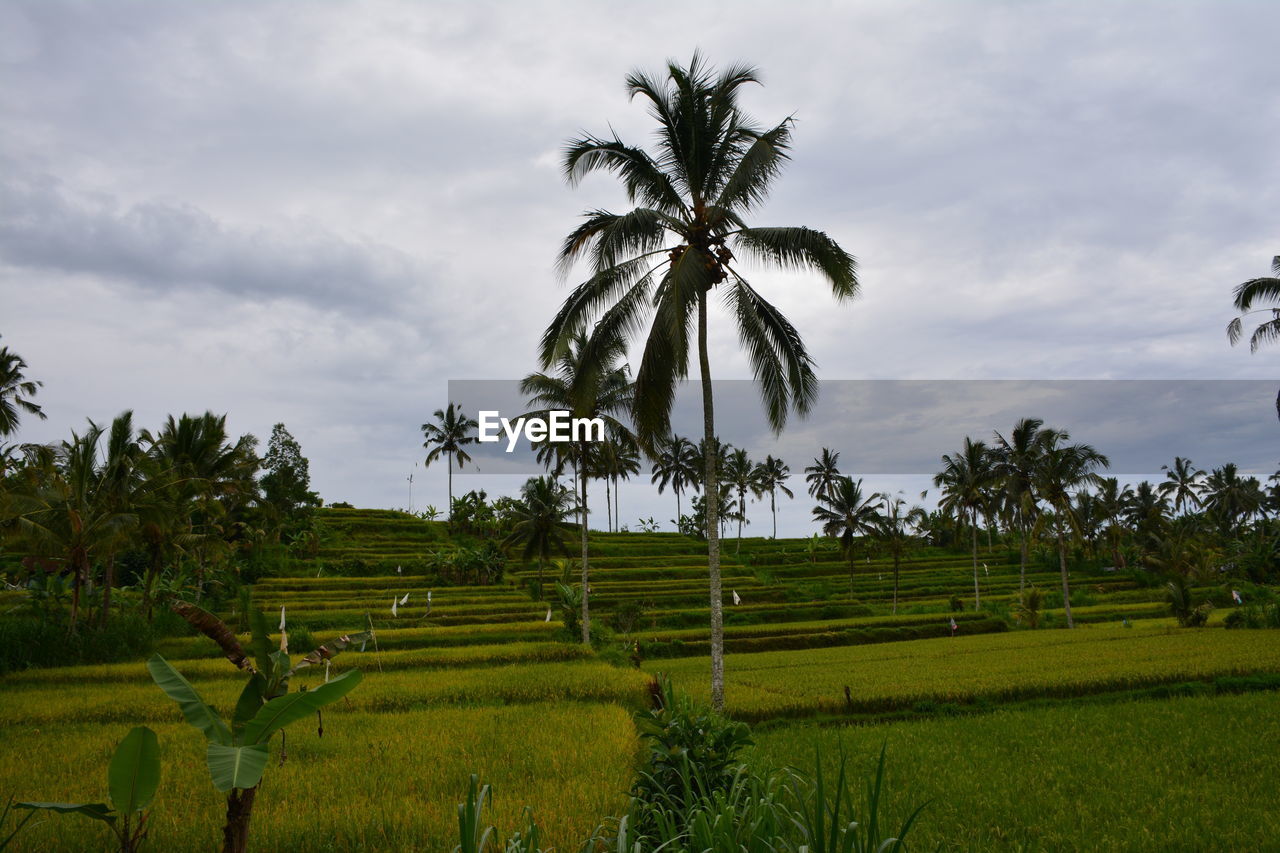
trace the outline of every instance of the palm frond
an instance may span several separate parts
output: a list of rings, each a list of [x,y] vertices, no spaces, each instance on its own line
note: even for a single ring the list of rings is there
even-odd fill
[[[749,256],[782,269],[797,270],[818,270],[827,279],[837,300],[852,299],[858,295],[859,287],[856,272],[856,259],[823,232],[803,227],[742,228],[733,234],[735,246]]]

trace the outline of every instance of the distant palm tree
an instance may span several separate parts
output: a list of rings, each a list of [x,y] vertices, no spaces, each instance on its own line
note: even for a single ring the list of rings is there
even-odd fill
[[[110,495],[100,454],[103,429],[91,421],[83,436],[73,432],[71,441],[63,441],[54,454],[44,457],[44,470],[27,469],[20,483],[11,496],[10,535],[21,541],[35,554],[60,559],[72,574],[72,597],[68,628],[72,633],[78,629],[82,589],[89,576],[94,560],[119,544],[125,531],[136,523],[136,516],[121,511]]]
[[[823,447],[819,456],[814,458],[813,465],[808,466],[804,469],[808,495],[816,499],[820,495],[828,492],[835,481],[841,474],[838,468],[839,452]]]
[[[128,519],[127,532],[131,533],[138,525],[140,508],[147,503],[152,492],[164,485],[158,479],[149,481],[146,476],[146,455],[133,428],[132,411],[126,411],[114,419],[107,437],[106,449],[101,473],[104,498],[119,513]],[[99,623],[105,628],[109,619],[112,591],[115,580],[115,558],[120,548],[129,545],[123,534],[119,540],[108,544],[104,567],[102,608]],[[125,534],[126,529],[122,526],[120,533]]]
[[[21,412],[43,419],[47,418],[41,407],[30,400],[42,385],[39,381],[28,380],[24,374],[27,364],[19,355],[6,347],[0,347],[0,437],[14,434],[18,426]]]
[[[1174,511],[1180,514],[1190,507],[1199,507],[1200,501],[1201,481],[1205,475],[1205,471],[1194,468],[1190,460],[1176,455],[1172,466],[1164,465],[1160,469],[1167,472],[1167,477],[1158,487],[1159,493],[1167,499],[1171,499]]]
[[[790,469],[782,459],[768,455],[764,461],[757,468],[757,478],[762,492],[767,492],[770,496],[770,504],[773,523],[772,538],[776,539],[776,500],[777,494],[780,490],[787,498],[793,498],[795,494],[784,484],[790,475]]]
[[[664,79],[636,71],[626,79],[629,92],[646,100],[658,125],[656,155],[624,143],[616,137],[585,136],[570,143],[563,163],[571,184],[594,171],[611,171],[622,180],[634,209],[624,214],[593,210],[566,239],[561,252],[562,270],[580,259],[590,260],[591,276],[571,293],[542,337],[542,364],[553,364],[575,333],[594,326],[593,337],[606,343],[620,335],[637,335],[652,315],[636,378],[634,420],[645,448],[667,433],[677,384],[690,374],[690,356],[696,354],[702,386],[704,441],[716,434],[708,343],[710,293],[719,285],[754,373],[772,428],[780,432],[791,410],[806,415],[817,396],[817,380],[799,332],[750,284],[734,261],[738,253],[774,268],[815,271],[825,278],[839,301],[856,296],[855,260],[825,233],[801,227],[751,227],[745,220],[763,201],[789,155],[792,121],[789,117],[773,127],[756,127],[738,104],[738,91],[757,80],[755,70],[738,64],[717,75],[697,53],[686,68],[669,62]],[[711,626],[711,697],[714,710],[723,709],[723,596],[721,587],[719,522],[714,499],[707,504],[708,571]],[[720,488],[714,454],[706,456],[705,490],[715,496]]]
[[[460,407],[450,402],[445,409],[433,412],[436,423],[425,423],[420,427],[424,437],[423,447],[429,451],[425,459],[424,466],[428,467],[443,455],[446,459],[448,474],[448,495],[449,503],[448,520],[452,522],[453,508],[452,471],[455,463],[459,469],[472,459],[463,448],[478,441],[478,436],[472,433],[479,426],[475,420],[465,415]]]
[[[747,494],[757,497],[764,493],[757,466],[749,457],[745,449],[736,449],[729,454],[724,469],[724,481],[734,489],[737,495],[736,504],[738,526],[736,552],[740,555],[740,549],[743,525],[746,520]]]
[[[839,477],[827,492],[818,496],[818,505],[812,509],[813,517],[821,524],[824,535],[838,538],[841,550],[849,565],[851,595],[854,588],[855,545],[859,537],[872,536],[878,531],[882,522],[880,511],[882,504],[882,495],[864,493],[861,479],[855,482],[849,477]]]
[[[546,416],[551,410],[568,411],[572,418],[600,418],[605,422],[607,435],[630,434],[619,418],[632,406],[632,387],[624,360],[626,353],[624,343],[616,337],[608,347],[588,353],[588,341],[581,332],[571,336],[568,347],[560,351],[554,363],[555,371],[533,373],[523,378],[520,388],[534,410],[530,415]],[[580,624],[583,644],[590,644],[590,602],[588,532],[588,481],[598,468],[595,449],[585,436],[576,442],[563,444],[574,467],[579,491],[578,499],[581,543],[581,615]]]
[[[576,509],[573,494],[551,477],[536,477],[528,480],[522,488],[521,499],[511,509],[512,529],[503,542],[503,547],[520,549],[522,560],[526,562],[536,558],[538,566],[537,599],[542,598],[543,576],[545,565],[557,555],[569,558],[568,539],[573,527],[564,520]]]
[[[1042,419],[1024,418],[1017,422],[1007,438],[997,431],[993,443],[994,474],[1007,496],[1007,506],[1014,525],[1018,529],[1020,540],[1020,594],[1025,591],[1030,538],[1039,516],[1038,498],[1034,486],[1034,473],[1046,445],[1052,441],[1053,430],[1044,428]]]
[[[1126,494],[1124,510],[1126,520],[1132,529],[1140,547],[1145,549],[1161,535],[1166,524],[1169,507],[1165,498],[1150,482],[1144,480],[1134,488],[1126,489]]]
[[[657,444],[652,467],[651,483],[657,483],[659,495],[670,485],[676,496],[677,512],[675,521],[678,529],[682,513],[680,498],[682,491],[687,488],[698,489],[700,480],[699,468],[701,463],[697,446],[686,438],[672,435],[660,440]]]
[[[923,526],[927,521],[927,514],[921,506],[914,506],[908,509],[904,499],[883,493],[878,496],[882,502],[878,528],[876,535],[882,545],[892,557],[894,584],[892,613],[896,614],[898,605],[900,562],[912,545],[918,541],[918,537],[912,532],[912,527]]]
[[[1260,511],[1265,506],[1265,497],[1260,482],[1255,477],[1241,477],[1236,464],[1228,463],[1209,474],[1204,483],[1203,504],[1207,513],[1216,520],[1223,535],[1238,535],[1243,522]]]
[[[963,521],[966,515],[971,528],[975,601],[975,610],[980,609],[980,590],[977,563],[978,514],[987,504],[989,491],[995,483],[995,474],[992,456],[986,444],[966,437],[961,452],[942,456],[943,470],[933,477],[934,485],[942,488],[941,508]]]
[[[175,484],[171,498],[177,517],[173,534],[183,543],[181,549],[195,557],[198,601],[202,595],[206,566],[209,560],[226,558],[228,523],[234,521],[237,511],[258,495],[258,485],[254,477],[259,466],[254,436],[246,435],[232,443],[226,428],[226,416],[207,412],[198,416],[184,414],[176,419],[171,414],[156,434],[143,430],[139,437],[154,467],[169,474]]]
[[[1252,279],[1237,285],[1234,291],[1234,306],[1241,314],[1256,313],[1268,314],[1271,318],[1258,324],[1250,336],[1250,351],[1255,354],[1262,344],[1273,342],[1280,338],[1280,308],[1274,304],[1280,302],[1280,254],[1272,259],[1272,276]],[[1243,316],[1233,319],[1227,326],[1229,341],[1234,346],[1243,336]],[[1270,301],[1274,306],[1267,308],[1254,308],[1255,304],[1259,304]],[[1280,418],[1280,394],[1277,398],[1277,414]]]
[[[1126,508],[1132,492],[1128,486],[1121,488],[1116,477],[1101,478],[1098,484],[1099,513],[1111,552],[1112,564],[1115,568],[1126,568],[1127,564],[1121,547],[1121,543],[1125,530],[1123,524]]]
[[[1079,521],[1075,515],[1072,494],[1083,487],[1100,485],[1102,479],[1094,472],[1109,465],[1109,459],[1087,444],[1066,444],[1070,437],[1066,430],[1056,430],[1052,441],[1045,447],[1036,470],[1034,486],[1041,497],[1054,510],[1054,527],[1058,548],[1064,610],[1068,628],[1074,627],[1070,601],[1069,581],[1066,562],[1066,533],[1068,529],[1079,530]]]
[[[625,433],[615,433],[608,436],[605,442],[598,447],[599,452],[598,457],[602,473],[606,478],[607,484],[612,483],[612,517],[614,530],[620,529],[619,489],[620,480],[627,480],[640,472],[639,448],[629,431]]]

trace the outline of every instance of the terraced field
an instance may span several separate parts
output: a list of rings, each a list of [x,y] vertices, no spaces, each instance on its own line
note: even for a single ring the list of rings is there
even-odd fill
[[[846,738],[860,755],[887,739],[894,779],[905,800],[935,799],[922,822],[924,839],[955,849],[1073,849],[1179,847],[1174,830],[1145,831],[1136,817],[1108,832],[1061,829],[1016,797],[1018,784],[1054,803],[1088,777],[1087,812],[1103,820],[1142,791],[1157,797],[1167,767],[1186,767],[1193,746],[1204,776],[1226,791],[1229,772],[1216,762],[1237,762],[1279,784],[1273,746],[1269,764],[1253,765],[1230,743],[1213,753],[1207,734],[1188,743],[1179,726],[1222,730],[1272,745],[1280,704],[1280,636],[1273,632],[1176,629],[1156,591],[1131,578],[1075,572],[1077,630],[1011,628],[1006,611],[1019,574],[1011,554],[998,548],[980,555],[984,610],[974,611],[969,556],[925,549],[902,564],[898,612],[892,606],[892,567],[882,558],[847,563],[803,540],[744,539],[739,553],[730,539],[725,574],[729,713],[761,725],[758,754],[776,763],[802,762],[814,744]],[[620,811],[638,759],[638,738],[629,714],[648,702],[650,677],[661,671],[698,696],[706,694],[707,619],[705,545],[674,534],[592,534],[591,612],[615,633],[597,652],[565,640],[558,612],[527,592],[534,568],[512,566],[500,584],[451,586],[430,572],[432,557],[479,544],[449,537],[443,525],[383,511],[329,510],[321,515],[327,532],[313,556],[291,562],[287,577],[263,578],[252,591],[259,606],[286,611],[296,655],[304,628],[318,640],[372,627],[376,638],[336,659],[330,677],[354,668],[365,673],[359,689],[325,713],[323,738],[300,722],[283,765],[269,769],[254,824],[260,850],[438,850],[455,844],[455,806],[474,771],[496,786],[499,822],[514,827],[525,804],[533,806],[556,849],[572,850],[604,816]],[[203,769],[203,742],[153,684],[140,662],[13,672],[0,681],[0,796],[69,800],[98,798],[112,745],[133,725],[146,722],[160,734],[166,772],[152,837],[156,850],[209,850],[221,803]],[[1201,849],[1264,849],[1277,828],[1262,787],[1252,780],[1227,821],[1222,802],[1163,792],[1181,821]],[[240,676],[204,636],[165,639],[159,650],[222,712],[231,711]],[[22,837],[23,850],[98,850],[102,834],[70,818],[46,822]],[[1052,590],[1057,571],[1035,565],[1028,580]],[[1094,755],[1122,756],[1123,772],[1103,774]],[[917,720],[846,728],[829,724],[900,718]],[[318,684],[325,672],[304,669],[299,683]],[[1203,698],[1151,700],[1161,690]],[[1048,608],[1045,621],[1061,625],[1060,610]],[[1041,746],[1049,751],[1019,778]],[[981,817],[966,824],[967,807]]]

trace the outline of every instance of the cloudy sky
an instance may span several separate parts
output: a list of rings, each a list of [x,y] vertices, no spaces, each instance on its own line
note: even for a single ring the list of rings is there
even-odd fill
[[[233,429],[265,437],[282,420],[300,441],[322,497],[369,506],[406,506],[423,421],[446,401],[448,380],[518,378],[533,369],[535,340],[566,290],[553,271],[555,248],[584,209],[626,203],[606,175],[567,188],[557,167],[563,141],[585,129],[647,143],[648,116],[623,93],[624,74],[702,49],[712,61],[756,63],[766,85],[745,94],[747,108],[764,122],[796,117],[794,159],[757,221],[821,227],[859,258],[862,297],[836,307],[812,279],[759,272],[754,282],[802,331],[825,379],[1274,379],[1280,355],[1227,346],[1231,286],[1265,273],[1280,248],[1280,66],[1274,59],[1280,4],[1265,2],[648,3],[54,2],[0,2],[0,336],[28,361],[50,420],[27,423],[20,438],[43,442],[131,407],[144,425],[180,411],[226,411]],[[856,456],[852,434],[830,417],[796,427],[815,444],[787,460],[797,472],[824,441]],[[750,376],[729,328],[713,319],[712,367],[720,378]],[[414,503],[444,505],[444,471],[417,468]],[[640,488],[624,493],[624,515],[670,515],[672,509]],[[1081,408],[1072,430],[1087,439],[1096,414]],[[802,533],[807,507],[794,506],[783,528]]]

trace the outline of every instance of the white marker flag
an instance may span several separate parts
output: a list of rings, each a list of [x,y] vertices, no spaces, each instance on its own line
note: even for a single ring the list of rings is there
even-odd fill
[[[394,618],[398,616],[398,600],[393,596],[391,608],[391,612]]]
[[[732,592],[733,603],[736,605],[741,605],[741,599],[738,593],[734,589]]]
[[[400,599],[399,604],[402,606],[406,604],[409,598],[409,593],[407,593]]]

